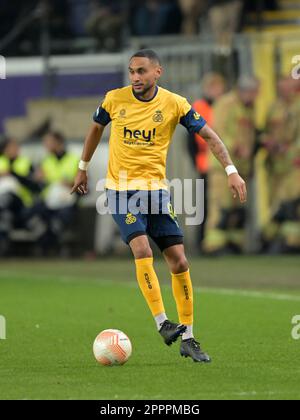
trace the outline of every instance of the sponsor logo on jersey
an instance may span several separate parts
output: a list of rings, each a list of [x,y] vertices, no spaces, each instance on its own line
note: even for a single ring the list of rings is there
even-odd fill
[[[149,142],[154,139],[155,139],[156,133],[156,129],[150,130],[131,130],[126,127],[124,127],[124,138],[127,139],[127,138],[132,139],[143,140],[147,142]]]

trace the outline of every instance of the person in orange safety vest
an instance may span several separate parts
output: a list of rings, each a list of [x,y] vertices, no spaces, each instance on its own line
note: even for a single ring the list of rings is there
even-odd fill
[[[218,99],[226,92],[226,82],[223,76],[217,73],[207,73],[203,78],[201,84],[203,97],[194,102],[193,107],[207,122],[211,127],[213,124],[213,104]],[[196,134],[189,140],[189,151],[194,163],[199,178],[204,179],[205,185],[205,200],[204,204],[205,214],[205,219],[203,223],[200,227],[199,234],[197,239],[200,249],[205,233],[205,221],[207,216],[208,206],[208,176],[210,156],[209,148],[206,142],[200,135]]]

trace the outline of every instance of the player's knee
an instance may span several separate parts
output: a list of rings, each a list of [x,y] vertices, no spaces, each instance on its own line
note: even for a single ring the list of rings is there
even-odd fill
[[[187,260],[185,256],[181,256],[176,259],[173,264],[173,271],[172,269],[173,274],[178,274],[183,273],[189,270],[189,265]]]
[[[147,237],[145,236],[141,236],[132,240],[129,244],[133,254],[134,258],[136,259],[153,258],[153,253],[151,248]]]
[[[135,258],[136,259],[153,258],[153,253],[149,243],[145,241],[146,242],[141,242],[132,247],[132,251]]]
[[[153,258],[153,253],[150,247],[146,247],[141,246],[143,247],[134,250],[134,255],[135,259]]]

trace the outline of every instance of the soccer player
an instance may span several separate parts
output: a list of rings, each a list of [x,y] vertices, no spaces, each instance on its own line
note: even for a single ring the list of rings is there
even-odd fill
[[[177,124],[182,124],[192,133],[199,133],[207,142],[213,153],[227,172],[229,187],[236,199],[238,195],[241,202],[245,202],[247,193],[245,183],[234,166],[226,147],[218,136],[184,98],[157,85],[163,71],[159,57],[153,50],[142,50],[132,56],[129,65],[130,86],[108,92],[103,102],[94,115],[94,122],[86,138],[77,176],[72,191],[85,195],[88,191],[88,165],[98,145],[106,125],[111,122],[110,151],[106,188],[108,204],[114,219],[119,227],[124,241],[130,246],[135,260],[137,280],[157,325],[158,330],[168,346],[182,336],[180,355],[190,357],[196,362],[211,362],[210,358],[201,348],[200,343],[195,340],[193,333],[193,291],[188,262],[185,253],[183,235],[170,202],[170,196],[166,183],[166,159],[172,136]],[[166,315],[158,279],[153,264],[153,256],[148,237],[151,237],[160,249],[169,267],[172,277],[172,286],[180,324],[171,322]],[[133,214],[130,210],[130,200],[138,191],[142,210]],[[151,209],[159,207],[158,212]]]

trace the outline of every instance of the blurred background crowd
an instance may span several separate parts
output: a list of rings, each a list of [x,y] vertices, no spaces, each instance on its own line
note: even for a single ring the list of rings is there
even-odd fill
[[[25,2],[21,0],[12,0],[8,2],[1,0],[0,33],[2,54],[6,56],[13,55],[31,55],[40,53],[40,33],[47,30],[53,41],[52,49],[53,53],[66,53],[75,48],[86,48],[110,51],[119,51],[126,45],[129,36],[157,36],[171,34],[193,35],[198,33],[213,34],[218,44],[226,50],[231,43],[233,34],[243,28],[252,18],[260,25],[261,14],[262,10],[279,10],[278,0],[136,0],[29,0]],[[255,12],[249,18],[248,12]]]
[[[91,194],[84,200],[68,194],[76,172],[83,139],[95,110],[107,91],[127,83],[127,59],[134,50],[150,46],[161,56],[166,70],[161,85],[187,97],[196,109],[220,135],[226,144],[241,174],[248,182],[249,198],[247,206],[241,207],[231,200],[223,170],[212,157],[205,142],[197,135],[191,138],[182,130],[177,130],[168,165],[168,177],[200,178],[205,180],[205,222],[199,227],[185,227],[187,246],[191,252],[213,255],[240,253],[300,253],[300,76],[297,58],[300,54],[300,2],[293,0],[144,0],[58,0],[12,0],[8,2],[0,1],[0,54],[7,58],[7,78],[0,81],[0,235],[0,256],[17,255],[90,255],[128,252],[123,246],[110,216],[98,216],[95,210],[97,180],[105,175],[108,150],[107,133],[91,167]]]

